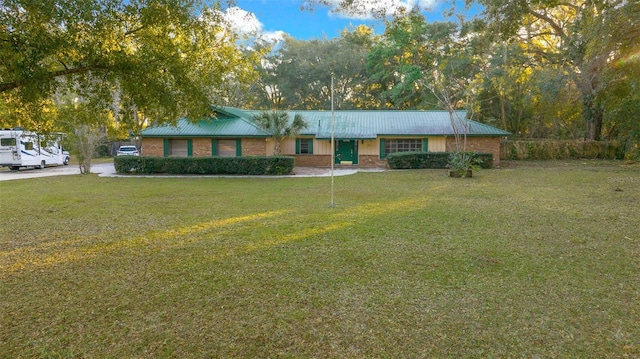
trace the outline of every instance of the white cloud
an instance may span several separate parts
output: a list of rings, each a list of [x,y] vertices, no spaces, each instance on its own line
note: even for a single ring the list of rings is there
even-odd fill
[[[225,10],[223,14],[223,18],[235,33],[241,36],[254,41],[265,42],[273,44],[283,41],[285,33],[282,31],[264,31],[264,26],[257,18],[254,13],[252,13],[238,7],[230,7]]]
[[[239,34],[246,35],[252,35],[258,33],[262,31],[263,25],[257,18],[254,14],[242,9],[238,7],[230,7],[225,10],[223,14],[224,20],[229,24],[231,28]]]
[[[367,0],[355,0],[350,8],[346,10],[341,9],[339,5],[342,0],[326,0],[327,5],[331,8],[330,13],[342,17],[357,19],[369,19],[382,16],[390,16],[403,10],[410,10],[414,8],[429,9],[438,4],[439,0],[379,0],[375,1]]]

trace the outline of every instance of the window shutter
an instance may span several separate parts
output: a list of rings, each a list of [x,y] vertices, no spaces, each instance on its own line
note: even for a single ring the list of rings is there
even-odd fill
[[[218,156],[218,142],[215,138],[211,140],[211,156]]]
[[[300,154],[300,141],[302,141],[298,138],[296,138],[295,143],[295,154]]]
[[[313,144],[314,140],[312,139],[310,139],[308,140],[309,144],[309,154],[313,154]]]
[[[164,140],[163,138],[163,155],[164,157],[168,157],[169,155],[169,139],[165,138]]]
[[[187,142],[187,155],[188,157],[192,157],[193,155],[193,141],[192,139],[188,139]]]
[[[384,159],[385,157],[385,140],[384,138],[380,138],[379,143],[380,141],[380,159]]]
[[[236,142],[236,155],[237,157],[241,157],[242,156],[241,139],[237,139]]]
[[[428,152],[428,139],[426,138],[425,137],[422,141],[422,151],[424,152]]]

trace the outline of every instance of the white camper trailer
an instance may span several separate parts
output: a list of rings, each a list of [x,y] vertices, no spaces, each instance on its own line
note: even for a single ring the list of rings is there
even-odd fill
[[[19,128],[17,129],[0,129],[0,167],[8,167],[12,170],[17,170],[24,167],[43,168],[47,166],[68,165],[70,157],[68,152],[64,150],[60,142],[62,136],[52,139],[47,136],[40,135],[36,133],[32,133]]]

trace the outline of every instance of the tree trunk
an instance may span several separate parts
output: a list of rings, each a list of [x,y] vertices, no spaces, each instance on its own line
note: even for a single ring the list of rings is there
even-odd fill
[[[595,103],[594,96],[593,94],[584,94],[583,97],[583,118],[585,122],[585,140],[600,140],[601,136],[603,121],[603,117],[604,115],[602,107]]]

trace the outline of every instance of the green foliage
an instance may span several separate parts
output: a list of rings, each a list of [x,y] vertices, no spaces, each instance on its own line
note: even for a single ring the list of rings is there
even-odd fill
[[[453,177],[461,177],[469,171],[477,170],[484,161],[474,152],[468,152],[459,151],[449,154],[449,160],[447,166],[454,174],[458,174]]]
[[[3,60],[0,69],[0,112],[12,112],[32,103],[51,101],[47,106],[39,108],[41,113],[54,112],[57,106],[56,97],[69,96],[84,102],[102,103],[102,111],[110,111],[113,121],[117,120],[121,126],[137,131],[146,118],[162,122],[171,122],[186,114],[191,117],[198,118],[209,111],[212,97],[218,96],[217,89],[231,77],[238,81],[250,81],[254,56],[244,56],[235,44],[235,36],[225,29],[215,1],[212,8],[188,0],[140,1],[92,0],[48,0],[36,2],[24,0],[5,0],[0,7],[0,51]],[[36,129],[40,119],[22,115],[18,120],[23,127]]]
[[[274,155],[277,156],[281,155],[281,143],[286,138],[293,138],[298,135],[300,131],[308,127],[308,125],[300,114],[296,114],[292,120],[290,120],[288,112],[284,111],[264,111],[253,117],[254,122],[272,136],[274,140]]]
[[[638,1],[581,0],[567,3],[552,0],[530,1],[482,0],[478,2],[484,7],[484,17],[488,24],[488,32],[501,36],[503,40],[518,42],[533,61],[526,63],[526,68],[552,70],[567,77],[567,83],[555,82],[545,82],[562,93],[574,93],[578,95],[583,125],[582,130],[585,138],[592,140],[599,140],[611,121],[621,120],[607,116],[603,99],[609,97],[610,88],[618,85],[610,74],[620,63],[625,61],[637,51],[637,40],[640,35],[640,5]],[[567,102],[564,98],[556,98],[554,103],[559,108],[566,106]],[[515,64],[516,68],[523,64]],[[635,67],[639,66],[636,60]]]
[[[393,9],[365,0],[332,1],[313,0],[306,3],[331,6],[338,12],[359,14],[375,8],[379,9],[381,18],[392,19],[385,23],[385,33],[374,38],[368,54],[367,72],[371,86],[361,87],[383,107],[406,109],[442,107],[464,107],[472,113],[477,113],[480,121],[498,126],[522,138],[589,139],[617,140],[628,143],[628,149],[640,144],[637,120],[639,99],[640,63],[638,40],[640,36],[640,1],[607,0],[559,2],[552,0],[494,0],[466,1],[467,6],[480,4],[484,12],[471,21],[464,17],[467,7],[463,9],[452,3],[451,16],[459,15],[458,21],[428,23],[419,11],[403,9],[390,16]]]
[[[295,159],[293,157],[279,156],[213,157],[157,157],[135,156],[119,156],[114,158],[114,165],[117,173],[124,174],[188,174],[211,175],[284,175],[292,173]]]
[[[437,101],[433,96],[424,77],[439,63],[438,58],[441,53],[450,49],[457,30],[457,25],[453,23],[427,23],[425,17],[419,11],[412,11],[407,14],[399,14],[386,23],[385,32],[379,41],[374,44],[368,56],[367,68],[372,82],[379,84],[374,93],[380,100],[383,107],[399,109],[435,109]]]
[[[501,158],[515,160],[549,160],[572,159],[619,159],[624,158],[626,153],[631,149],[626,143],[622,143],[618,141],[595,141],[573,140],[503,140],[501,143]]]
[[[102,107],[100,102],[86,101],[82,102],[66,97],[58,99],[57,109],[55,121],[56,125],[63,131],[68,134],[72,153],[76,155],[81,173],[86,174],[91,173],[91,161],[96,155],[96,151],[107,142],[106,129],[109,125],[109,111]]]
[[[339,38],[304,41],[286,37],[281,49],[267,57],[261,70],[261,81],[255,84],[254,92],[262,99],[258,105],[262,108],[315,109],[329,109],[331,105],[331,80],[332,74],[334,79],[334,106],[338,109],[351,109],[369,106],[367,88],[366,57],[373,37],[371,28],[360,26],[349,31],[345,30]]]
[[[446,167],[448,160],[449,153],[441,152],[398,152],[389,154],[386,158],[389,167],[393,169],[418,169],[422,168],[439,169],[447,168]]]
[[[386,159],[389,166],[393,169],[437,169],[452,168],[452,157],[457,153],[443,152],[396,152],[388,155]],[[493,161],[493,154],[489,153],[470,152],[466,152],[464,157],[472,163],[483,168],[491,168]],[[454,162],[457,168],[458,162]]]

